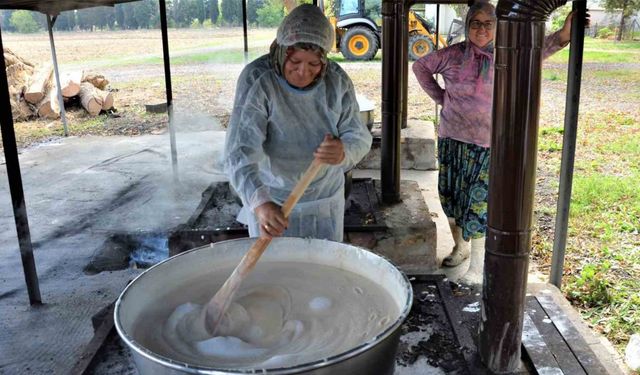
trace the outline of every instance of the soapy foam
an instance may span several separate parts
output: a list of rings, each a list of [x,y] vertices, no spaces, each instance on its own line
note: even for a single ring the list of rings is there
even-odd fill
[[[138,322],[135,336],[145,347],[168,358],[192,364],[221,368],[272,368],[287,367],[315,361],[344,352],[371,340],[397,320],[400,312],[388,293],[374,282],[356,274],[328,266],[288,262],[266,262],[260,264],[245,281],[225,316],[216,337],[207,337],[200,332],[194,333],[185,328],[190,317],[197,316],[208,299],[221,285],[212,288],[205,280],[178,287],[163,298],[163,304]],[[199,298],[185,301],[185,294]]]

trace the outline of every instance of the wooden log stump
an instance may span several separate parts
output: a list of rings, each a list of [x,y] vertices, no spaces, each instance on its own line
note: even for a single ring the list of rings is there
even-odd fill
[[[34,64],[22,58],[17,55],[7,47],[3,47],[3,54],[5,59],[5,63],[7,67],[14,64],[19,63],[21,63],[29,67],[30,67],[32,71],[34,67]]]
[[[95,116],[99,114],[102,109],[103,101],[103,97],[91,83],[87,82],[83,82],[81,85],[79,94],[83,108],[85,108],[90,115]]]
[[[62,92],[63,97],[68,98],[78,95],[80,91],[80,86],[82,81],[83,71],[78,71],[80,72],[76,72],[65,74],[61,80]]]
[[[103,99],[102,110],[108,110],[113,108],[114,106],[114,100],[113,95],[112,93],[108,91],[104,91],[100,90],[99,92],[102,96]]]
[[[10,103],[13,121],[17,122],[20,121],[25,121],[29,119],[35,115],[31,107],[25,101],[21,100],[16,101],[11,97]]]
[[[24,99],[28,102],[34,104],[39,103],[45,96],[48,89],[51,85],[52,74],[53,72],[53,68],[51,64],[47,64],[37,69],[32,76],[30,80],[30,84],[24,94]]]
[[[102,90],[104,90],[109,83],[109,82],[103,75],[99,74],[92,73],[88,73],[83,76],[82,81],[82,82],[86,82],[90,83],[96,88]]]
[[[55,85],[49,89],[46,96],[36,105],[37,112],[37,116],[40,117],[50,119],[55,119],[59,118],[60,114],[60,110],[59,103],[57,95],[57,89]]]

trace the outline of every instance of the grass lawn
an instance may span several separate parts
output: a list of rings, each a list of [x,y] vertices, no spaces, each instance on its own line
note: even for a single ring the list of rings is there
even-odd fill
[[[566,259],[564,270],[563,291],[591,325],[606,336],[622,353],[631,334],[640,332],[640,63],[640,42],[615,42],[588,38],[585,42],[582,101],[580,114]],[[551,185],[557,195],[557,176],[559,172],[562,147],[563,122],[561,115],[554,121],[542,122],[540,130],[539,146],[541,168],[552,172]],[[552,234],[544,233],[544,220],[539,219],[534,238],[534,257],[545,270],[549,266],[553,244]],[[549,58],[550,66],[543,71],[543,81],[566,83],[566,69],[552,63],[567,63],[568,49]],[[555,199],[540,199],[536,210],[538,218],[555,215]],[[589,105],[598,95],[605,101],[622,105],[623,110],[603,105]]]
[[[584,63],[637,63],[640,59],[640,42],[630,41],[617,42],[606,40],[592,38],[586,37],[584,47]],[[549,57],[548,61],[553,62],[568,62],[569,48],[566,48]]]

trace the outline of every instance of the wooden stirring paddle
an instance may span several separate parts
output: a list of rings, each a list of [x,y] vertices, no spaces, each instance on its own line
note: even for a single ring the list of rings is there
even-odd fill
[[[255,242],[241,260],[230,276],[202,311],[200,319],[204,320],[204,326],[210,335],[214,336],[221,320],[229,306],[236,292],[243,281],[252,270],[263,253],[271,241],[271,238],[264,237],[260,237]],[[306,189],[324,164],[315,158],[280,209],[286,219],[295,205],[301,197]]]

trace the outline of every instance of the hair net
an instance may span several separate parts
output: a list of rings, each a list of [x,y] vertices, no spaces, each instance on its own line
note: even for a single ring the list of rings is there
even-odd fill
[[[326,52],[330,51],[334,42],[334,31],[332,26],[320,9],[316,6],[309,4],[303,4],[293,9],[284,19],[278,29],[276,41],[279,45],[288,47],[300,43],[307,43],[314,44],[322,48]]]

